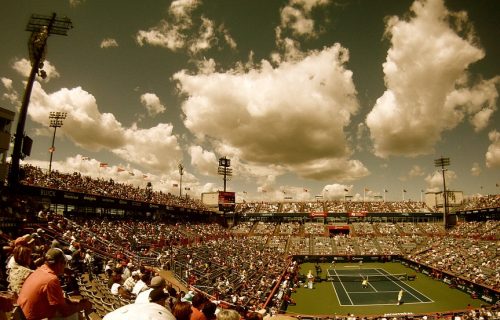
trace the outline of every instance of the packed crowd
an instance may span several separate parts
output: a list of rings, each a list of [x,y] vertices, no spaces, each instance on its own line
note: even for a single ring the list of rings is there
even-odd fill
[[[464,201],[459,210],[472,210],[492,208],[496,208],[500,207],[500,194],[495,194],[497,195],[489,195],[473,197],[468,199],[464,199]]]
[[[28,319],[40,302],[33,299],[30,289],[39,284],[30,280],[23,295],[24,282],[35,272],[58,288],[55,307],[41,306],[48,316],[56,314],[64,316],[94,312],[94,306],[118,296],[119,306],[100,311],[105,320],[124,319],[124,314],[147,310],[160,311],[170,320],[185,320],[194,319],[175,309],[177,305],[194,314],[194,297],[198,290],[205,292],[203,302],[198,310],[202,314],[205,303],[213,310],[213,301],[225,301],[227,306],[240,312],[238,317],[256,317],[255,312],[266,306],[268,312],[275,313],[290,296],[295,270],[287,259],[287,255],[402,255],[411,260],[488,287],[500,288],[500,261],[497,242],[500,238],[500,222],[494,221],[460,223],[452,231],[445,231],[441,225],[433,223],[352,223],[350,234],[329,235],[326,225],[319,223],[284,223],[244,222],[229,230],[215,223],[193,223],[174,221],[147,221],[130,218],[125,219],[101,218],[74,218],[70,220],[50,212],[36,210],[36,204],[15,196],[9,199],[2,195],[0,208],[7,218],[21,218],[29,212],[38,212],[38,221],[46,221],[44,228],[40,228],[20,237],[11,237],[6,233],[0,233],[8,250],[8,288],[15,298],[2,298],[2,303],[15,302]],[[101,280],[100,292],[106,291],[106,296],[92,301],[92,294],[76,300],[70,297],[75,288],[75,280],[81,283],[83,272],[88,275],[95,274],[93,285]],[[191,293],[172,288],[146,265],[172,269],[181,280],[193,289]],[[134,306],[140,295],[148,307]],[[66,274],[61,281],[45,274]],[[214,319],[214,313],[207,311],[207,319]],[[134,289],[137,283],[141,284],[143,292]]]
[[[75,271],[90,271],[86,248],[98,249],[113,258],[111,262],[100,267],[106,270],[110,293],[130,300],[138,296],[134,289],[136,283],[140,283],[151,292],[155,289],[154,274],[138,267],[134,269],[135,265],[141,266],[141,259],[136,257],[136,252],[127,250],[126,243],[137,248],[148,248],[148,252],[139,250],[140,255],[153,257],[163,255],[173,268],[186,283],[207,293],[216,301],[224,300],[236,309],[257,311],[262,308],[269,297],[276,299],[272,289],[282,287],[283,266],[287,265],[284,255],[276,256],[276,250],[293,254],[341,254],[345,255],[370,254],[405,254],[395,248],[402,246],[399,238],[406,237],[407,241],[424,238],[426,230],[435,230],[424,223],[414,226],[410,224],[396,225],[376,223],[369,226],[361,223],[353,225],[353,230],[359,231],[358,236],[338,235],[331,237],[318,235],[303,237],[305,230],[296,229],[296,223],[276,224],[256,223],[252,225],[247,224],[247,229],[251,235],[240,235],[232,234],[216,224],[180,224],[128,220],[111,222],[105,219],[71,221],[49,213],[40,216],[50,220],[46,228],[16,239],[12,244],[12,263],[9,267],[9,289],[19,294],[24,280],[47,260],[48,249],[59,248],[65,252],[64,259]],[[412,252],[408,257],[413,260],[459,276],[477,283],[496,288],[500,287],[499,262],[495,242],[485,240],[478,241],[460,232],[460,236],[441,237],[433,240],[430,249]],[[479,234],[490,234],[500,226],[498,222],[489,221],[482,223],[463,223],[458,227],[472,235]],[[87,302],[67,301],[77,305],[72,310],[92,312]],[[167,310],[172,310],[174,298],[179,299],[179,293],[175,293],[171,292],[165,299],[171,304],[165,304]],[[151,244],[150,238],[160,239],[163,235],[164,243]],[[289,235],[281,230],[296,230]],[[426,242],[422,247],[430,247]]]
[[[253,202],[237,203],[235,212],[240,214],[259,213],[300,213],[325,212],[334,213],[357,212],[377,213],[390,212],[404,213],[427,212],[434,212],[434,209],[428,207],[425,203],[417,201],[404,201],[400,202],[396,201],[348,201],[334,200],[322,201],[312,201],[294,202],[290,201],[284,202]]]
[[[24,174],[24,178],[21,183],[29,185],[67,191],[84,193],[130,200],[161,204],[172,206],[203,210],[207,209],[200,200],[194,199],[187,197],[181,197],[160,191],[155,191],[148,188],[141,188],[128,184],[115,182],[113,179],[96,179],[88,176],[84,176],[77,172],[70,174],[66,173],[62,173],[56,170],[52,171],[50,175],[42,170],[41,168],[29,165],[23,165]]]

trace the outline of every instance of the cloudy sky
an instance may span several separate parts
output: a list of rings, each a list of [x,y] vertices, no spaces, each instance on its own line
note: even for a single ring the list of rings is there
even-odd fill
[[[498,95],[500,87],[500,28],[500,2],[496,0],[397,0],[181,0],[117,1],[76,0],[54,1],[19,0],[3,2],[2,11],[7,13],[0,21],[0,106],[16,112],[19,108],[30,67],[27,45],[30,34],[24,30],[32,13],[70,17],[74,26],[66,36],[50,35],[43,69],[47,74],[46,79],[36,78],[31,98],[25,132],[34,140],[31,157],[25,160],[48,170],[53,129],[49,127],[49,112],[59,111],[68,113],[63,126],[57,130],[52,168],[66,172],[79,171],[85,174],[143,186],[150,181],[155,189],[179,194],[179,162],[184,166],[183,191],[194,197],[223,188],[222,178],[217,175],[218,158],[230,157],[234,176],[228,183],[228,190],[237,192],[238,200],[285,199],[342,198],[346,192],[358,199],[384,197],[388,200],[420,199],[422,191],[439,191],[442,187],[441,172],[434,167],[434,160],[442,156],[452,159],[446,178],[450,189],[463,191],[465,195],[500,193],[500,123]]]

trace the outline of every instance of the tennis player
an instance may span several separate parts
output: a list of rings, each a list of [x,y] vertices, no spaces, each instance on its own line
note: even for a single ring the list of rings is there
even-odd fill
[[[368,286],[368,276],[367,278],[363,278],[362,285],[363,288],[367,288]]]
[[[402,304],[403,290],[400,290],[398,294],[398,303],[396,304],[400,305]]]

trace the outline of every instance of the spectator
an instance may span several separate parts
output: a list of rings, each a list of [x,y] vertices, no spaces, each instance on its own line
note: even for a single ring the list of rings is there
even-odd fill
[[[9,270],[8,274],[9,290],[18,294],[26,279],[34,271],[30,268],[32,257],[32,251],[29,247],[23,246],[18,246],[14,248],[13,253],[14,262]]]
[[[149,301],[141,304],[132,303],[119,308],[111,312],[104,316],[103,320],[177,320],[169,310],[165,308],[165,301],[170,296],[161,289],[159,289],[152,290],[149,295]]]
[[[176,320],[190,320],[191,314],[192,314],[191,303],[188,302],[178,301],[174,306],[172,314],[174,315]]]
[[[78,319],[78,313],[81,311],[90,311],[93,305],[87,300],[83,299],[78,302],[73,302],[65,298],[58,276],[63,275],[67,262],[66,257],[62,250],[55,248],[50,248],[45,255],[45,264],[38,268],[26,279],[20,292],[17,302],[20,306],[27,320],[31,320],[47,318],[51,319],[57,316],[66,319]]]
[[[123,284],[124,289],[131,293],[135,285],[140,278],[141,276],[141,274],[139,270],[137,270],[132,272],[130,277],[126,279],[124,283]]]
[[[208,301],[203,305],[202,312],[207,320],[215,320],[216,318],[215,311],[216,313],[217,306],[214,302],[210,301]]]
[[[149,280],[149,275],[145,273],[142,273],[140,279],[137,281],[132,290],[132,294],[136,295],[136,296],[143,291],[148,289],[147,283]]]
[[[223,309],[217,314],[216,319],[219,320],[240,320],[240,315],[237,311],[230,309]]]
[[[208,320],[202,312],[203,307],[206,302],[208,302],[208,299],[202,293],[198,292],[193,297],[191,301],[192,305],[192,314],[190,320]]]
[[[152,278],[150,283],[149,288],[139,293],[136,298],[135,303],[147,303],[149,300],[149,296],[150,294],[153,290],[158,289],[164,290],[166,286],[166,282],[164,278],[160,276],[156,276]]]

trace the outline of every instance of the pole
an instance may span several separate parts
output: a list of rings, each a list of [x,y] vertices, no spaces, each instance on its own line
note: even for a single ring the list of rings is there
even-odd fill
[[[37,56],[30,73],[26,87],[21,107],[15,136],[13,152],[11,158],[11,167],[9,177],[9,186],[14,189],[17,189],[19,181],[20,164],[21,156],[21,150],[24,137],[24,131],[28,107],[35,77],[38,72],[38,68],[41,59],[41,55]]]
[[[52,143],[50,151],[49,169],[49,175],[51,175],[51,171],[53,156],[53,154],[55,150],[54,144],[55,142],[55,138],[56,134],[57,126],[54,126],[54,131],[53,136]]]
[[[182,163],[179,163],[178,166],[180,176],[179,191],[179,197],[182,197],[182,181],[183,171],[184,167],[183,167]]]
[[[8,178],[9,187],[13,190],[17,190],[19,185],[20,165],[20,161],[22,157],[22,146],[24,138],[25,125],[29,103],[35,77],[41,67],[41,63],[44,58],[48,36],[51,34],[66,35],[68,30],[72,27],[72,23],[68,18],[56,19],[56,14],[54,13],[50,16],[46,16],[32,15],[27,27],[27,31],[32,31],[32,37],[29,43],[30,59],[32,66],[26,86],[19,114],[16,130],[13,151],[11,157],[11,165]],[[40,75],[43,77],[45,72]]]
[[[446,169],[444,169],[444,165],[442,169],[443,183],[443,190],[444,204],[445,228],[447,228],[448,224],[446,220],[448,219],[448,206],[446,185],[445,178],[445,173]]]
[[[449,166],[450,164],[450,159],[441,157],[441,158],[435,160],[435,166],[437,167],[441,167],[442,174],[443,180],[443,192],[444,208],[443,212],[444,218],[443,216],[444,228],[446,229],[451,226],[448,220],[450,219],[448,209],[448,203],[447,199],[448,195],[447,194],[445,178],[445,171],[447,171],[444,166]]]

